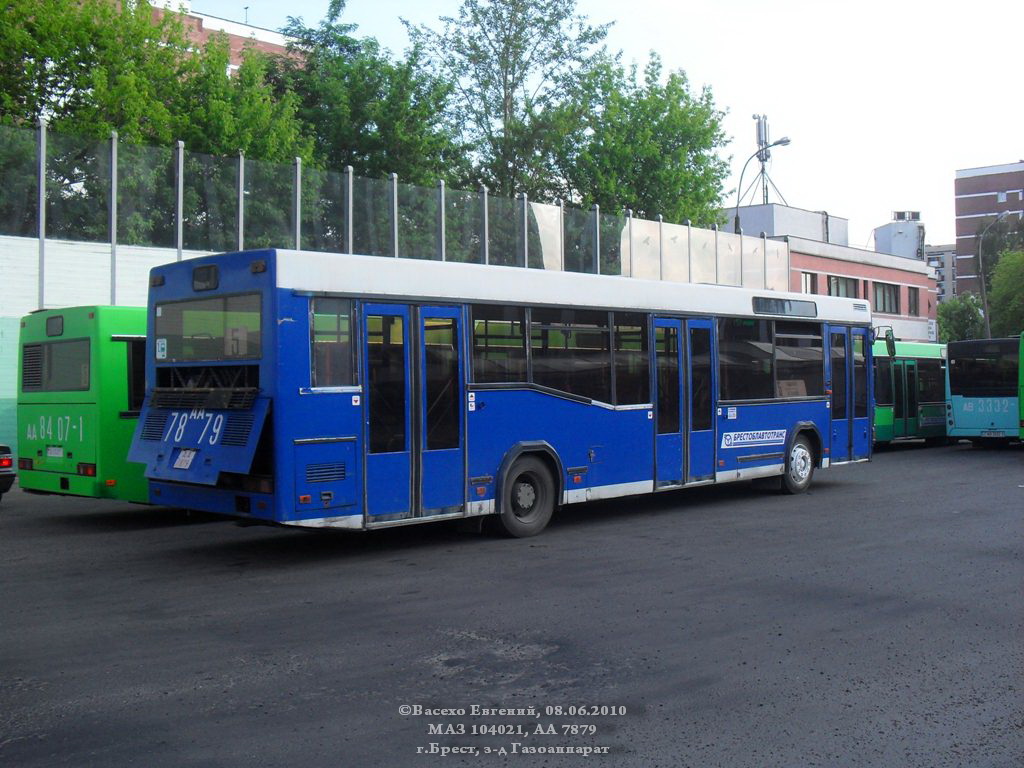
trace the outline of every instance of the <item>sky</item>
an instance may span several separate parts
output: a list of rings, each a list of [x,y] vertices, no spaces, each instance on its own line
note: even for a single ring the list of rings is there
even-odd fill
[[[893,211],[920,210],[928,244],[954,244],[954,178],[957,169],[1018,162],[1024,158],[1024,99],[1021,94],[1021,31],[1024,27],[1024,1],[976,0],[970,3],[911,0],[861,0],[841,3],[822,0],[718,0],[702,3],[659,0],[578,0],[577,9],[593,23],[614,22],[607,39],[609,49],[623,51],[624,60],[644,65],[651,50],[660,54],[666,70],[684,70],[695,92],[708,85],[718,108],[727,112],[723,125],[730,142],[721,152],[732,168],[723,205],[735,205],[738,177],[747,158],[757,150],[753,114],[768,115],[771,140],[789,136],[791,144],[773,149],[768,174],[789,205],[849,219],[850,246],[873,249],[872,229],[889,222]],[[438,16],[456,15],[460,0],[348,0],[342,21],[358,25],[357,36],[375,36],[385,48],[401,53],[409,42],[400,18],[439,29]],[[291,0],[287,3],[258,0],[193,0],[191,10],[277,30],[293,15],[314,26],[326,13],[328,0]],[[759,166],[753,161],[743,179],[745,191]],[[769,202],[782,202],[772,189]]]

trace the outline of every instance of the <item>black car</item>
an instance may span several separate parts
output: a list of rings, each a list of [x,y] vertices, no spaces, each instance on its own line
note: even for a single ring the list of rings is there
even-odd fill
[[[0,497],[11,488],[15,478],[15,473],[12,454],[9,446],[0,444]]]

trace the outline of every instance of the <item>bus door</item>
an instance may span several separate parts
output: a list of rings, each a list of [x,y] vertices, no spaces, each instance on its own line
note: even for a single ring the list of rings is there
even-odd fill
[[[680,319],[655,317],[654,322],[655,356],[655,378],[656,390],[654,400],[656,404],[655,456],[656,466],[655,489],[681,486],[684,481],[684,427],[683,422],[686,410],[680,406],[684,402],[682,380],[684,343],[682,337],[682,325]]]
[[[365,405],[365,514],[367,523],[412,517],[412,478],[410,391],[410,307],[402,305],[364,304],[362,314]]]
[[[895,403],[894,408],[894,437],[906,437],[916,435],[918,423],[917,394],[918,388],[917,364],[915,360],[906,359],[893,362],[899,364],[894,366]]]
[[[465,452],[463,404],[465,400],[462,325],[459,309],[450,307],[424,307],[419,310],[418,373],[418,391],[419,414],[417,421],[418,432],[420,509],[423,515],[429,515],[459,512],[464,508],[465,490]]]
[[[893,359],[892,364],[893,390],[893,438],[903,437],[907,434],[906,429],[907,404],[906,389],[905,360],[901,359]]]
[[[830,457],[831,462],[839,463],[868,457],[870,450],[870,419],[868,413],[869,398],[866,349],[868,343],[866,329],[831,328],[830,333],[831,408],[831,434]],[[894,367],[894,374],[897,403],[899,403],[899,383],[898,368]]]
[[[684,411],[688,417],[686,421],[687,439],[687,482],[714,479],[716,450],[715,439],[715,398],[716,387],[713,348],[712,319],[688,319],[686,323],[687,331],[687,342],[685,351],[688,406]]]
[[[461,511],[464,500],[464,395],[461,317],[457,308],[368,304],[363,307],[366,413],[366,511],[368,524]]]

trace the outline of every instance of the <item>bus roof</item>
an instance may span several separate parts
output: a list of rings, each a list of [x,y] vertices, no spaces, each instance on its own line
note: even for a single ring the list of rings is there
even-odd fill
[[[946,344],[941,343],[923,342],[896,341],[896,357],[931,358],[946,358]],[[873,351],[876,356],[887,356],[886,344],[884,339],[875,340]]]
[[[765,316],[852,323],[860,325],[871,324],[870,306],[864,300],[703,284],[652,281],[635,278],[486,265],[300,251],[276,250],[277,288],[361,296],[465,302],[488,302],[639,310],[657,312],[750,316],[753,312],[755,297],[813,303],[816,309],[813,318],[782,311],[758,311]]]

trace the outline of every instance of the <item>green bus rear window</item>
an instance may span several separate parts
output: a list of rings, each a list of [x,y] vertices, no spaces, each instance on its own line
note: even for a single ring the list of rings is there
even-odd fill
[[[33,392],[83,391],[90,389],[90,341],[86,339],[66,341],[24,344],[22,358],[22,391]]]

